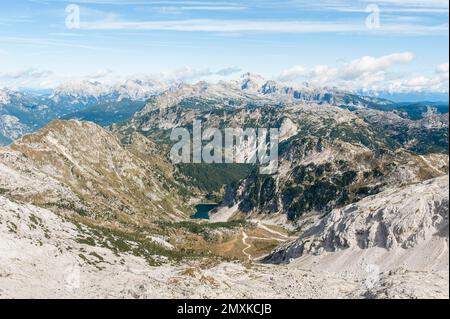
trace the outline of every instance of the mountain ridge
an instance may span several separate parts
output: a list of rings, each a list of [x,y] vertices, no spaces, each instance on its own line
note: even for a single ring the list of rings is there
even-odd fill
[[[0,89],[0,116],[8,116],[14,118],[13,125],[11,120],[0,119],[0,138],[3,144],[7,144],[23,134],[35,131],[54,119],[62,118],[93,121],[105,126],[120,122],[125,122],[132,118],[134,114],[152,112],[151,102],[153,97],[158,97],[160,106],[169,106],[178,100],[188,97],[192,99],[214,100],[239,105],[243,103],[272,104],[300,103],[338,106],[353,109],[363,109],[367,108],[394,111],[398,108],[404,112],[406,106],[399,106],[388,100],[360,95],[350,92],[342,91],[336,88],[320,88],[297,84],[279,82],[246,72],[239,79],[215,82],[209,82],[202,81],[192,84],[179,81],[160,81],[144,77],[140,78],[131,78],[108,84],[97,81],[81,80],[75,80],[62,83],[49,93],[34,93],[29,90],[22,92],[6,89]],[[414,106],[422,111],[412,111],[414,116],[421,117],[423,106]],[[164,96],[171,95],[171,101],[164,102]],[[448,108],[439,108],[439,112],[448,112]]]

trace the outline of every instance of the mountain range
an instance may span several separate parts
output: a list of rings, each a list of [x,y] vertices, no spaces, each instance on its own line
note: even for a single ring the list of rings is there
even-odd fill
[[[396,112],[403,116],[415,119],[427,111],[427,107],[433,107],[439,114],[448,113],[448,103],[428,103],[424,104],[416,103],[395,103],[388,100],[359,95],[355,93],[342,91],[335,88],[318,88],[312,87],[306,83],[302,85],[281,83],[271,80],[267,80],[258,75],[246,73],[237,80],[223,81],[214,84],[203,82],[193,85],[181,83],[158,81],[151,79],[129,79],[112,84],[101,83],[96,81],[78,80],[65,82],[53,90],[44,92],[28,90],[17,91],[9,89],[0,89],[0,144],[5,145],[26,133],[34,132],[54,119],[75,119],[92,121],[103,126],[126,122],[137,112],[142,110],[146,100],[164,93],[191,94],[194,87],[199,93],[203,90],[216,98],[233,95],[240,100],[258,99],[262,104],[266,100],[270,100],[274,103],[286,103],[295,102],[324,104],[350,108],[350,109],[367,108],[381,109]]]
[[[434,103],[398,103],[329,88],[316,88],[268,81],[257,75],[246,74],[232,81],[164,84],[148,81],[131,81],[111,86],[95,82],[66,84],[50,93],[40,94],[0,90],[0,140],[5,146],[0,149],[0,297],[124,297],[128,298],[219,297],[263,298],[272,297],[322,298],[448,297],[448,106]],[[170,132],[176,127],[192,128],[193,120],[201,120],[205,127],[227,128],[276,127],[280,130],[279,169],[275,174],[262,175],[255,164],[174,164],[169,160]],[[216,203],[209,220],[191,219],[197,203]],[[367,285],[367,271],[375,268],[377,281]]]

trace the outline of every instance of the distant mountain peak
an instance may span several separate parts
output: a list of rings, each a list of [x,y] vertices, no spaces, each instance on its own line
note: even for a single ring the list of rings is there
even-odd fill
[[[9,101],[9,95],[7,90],[5,89],[0,89],[0,105],[5,104],[7,104]]]
[[[264,83],[268,82],[265,78],[260,75],[247,72],[240,77],[240,86],[242,90],[250,90],[254,91],[255,90],[259,90]]]
[[[73,97],[85,99],[93,98],[98,99],[105,96],[107,102],[118,101],[125,99],[138,100],[145,100],[155,94],[165,91],[170,86],[163,82],[148,78],[127,78],[129,79],[112,84],[105,84],[97,81],[85,80],[73,80],[63,83],[54,90],[52,97],[56,98],[67,97]]]

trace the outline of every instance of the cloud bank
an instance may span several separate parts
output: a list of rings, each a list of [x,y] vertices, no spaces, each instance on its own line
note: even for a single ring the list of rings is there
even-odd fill
[[[439,64],[431,75],[417,75],[400,72],[395,68],[401,65],[406,65],[414,60],[415,56],[412,52],[401,52],[378,57],[366,56],[353,60],[339,67],[335,67],[324,65],[320,65],[310,68],[301,65],[297,65],[283,71],[279,74],[278,80],[286,82],[309,82],[316,86],[321,86],[336,87],[341,89],[355,91],[367,91],[404,92],[417,91],[448,92],[449,78],[449,63]]]

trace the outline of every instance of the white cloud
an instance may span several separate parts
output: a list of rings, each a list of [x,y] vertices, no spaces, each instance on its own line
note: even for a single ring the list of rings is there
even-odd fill
[[[242,71],[240,68],[236,67],[227,67],[229,68],[224,68],[216,72],[216,75],[224,76],[228,76]]]
[[[314,69],[309,69],[303,66],[299,65],[283,71],[277,78],[281,81],[285,81],[289,82],[301,78],[305,78],[317,80],[323,82],[336,76],[338,69],[325,65],[319,65],[313,68]]]
[[[357,59],[351,62],[345,67],[343,71],[342,78],[347,79],[355,79],[367,73],[373,73],[385,70],[394,65],[399,64],[403,64],[411,62],[414,58],[414,54],[410,52],[405,52],[403,53],[396,53],[376,58],[371,56],[365,56],[359,59]]]
[[[159,74],[152,76],[158,79],[162,79],[166,81],[171,81],[175,82],[184,81],[182,82],[196,80],[213,76],[220,76],[225,77],[241,71],[241,69],[236,67],[229,67],[225,68],[215,71],[213,71],[208,68],[201,69],[197,69],[188,66],[181,68],[170,71],[162,72]]]
[[[33,68],[30,68],[21,70],[17,71],[11,72],[6,72],[0,73],[0,79],[7,80],[22,80],[35,79],[44,78],[49,76],[53,73],[52,72],[47,70],[40,70]]]
[[[448,74],[449,72],[449,63],[447,62],[448,63],[444,63],[437,66],[436,71],[439,74],[446,74],[444,73]]]
[[[181,68],[170,71],[161,72],[160,77],[163,79],[167,81],[176,81],[174,82],[183,81],[187,81],[200,78],[205,77],[212,75],[212,72],[208,69],[207,68],[203,69],[195,69],[188,66]]]
[[[364,12],[368,4],[377,4],[383,13],[423,13],[448,14],[448,0],[442,0],[379,0],[375,1],[371,0],[355,0],[351,1],[345,0],[325,0],[312,2],[308,0],[293,0],[296,5],[307,10],[313,8],[319,9],[323,11],[352,12]]]
[[[448,33],[448,24],[444,25],[428,25],[391,23],[389,24],[385,23],[379,28],[375,30],[368,29],[363,21],[345,22],[303,21],[283,21],[235,20],[190,19],[192,20],[144,21],[114,21],[110,20],[96,21],[81,21],[81,28],[91,30],[142,30],[165,31],[200,32],[232,33],[247,32],[293,33],[368,33],[372,34],[376,33],[393,34],[444,34]]]
[[[402,64],[409,63],[414,60],[414,54],[410,52],[405,52],[401,53],[395,53],[379,57],[366,56],[352,61],[339,68],[336,68],[325,65],[321,65],[311,68],[307,68],[303,66],[297,66],[283,71],[278,77],[279,80],[286,81],[306,81],[318,87],[335,87],[346,90],[355,91],[365,91],[374,92],[378,91],[399,92],[421,91],[444,92],[448,92],[449,78],[449,64],[445,63],[438,65],[434,73],[432,69],[430,75],[419,75],[421,76],[399,73],[395,73],[395,67]]]
[[[34,68],[28,68],[26,69],[16,70],[14,71],[0,72],[0,86],[8,87],[12,88],[23,87],[40,87],[39,83],[44,80],[50,79],[53,75],[53,72],[48,70],[41,70]]]
[[[186,12],[207,11],[239,11],[246,10],[247,7],[239,5],[201,5],[181,6],[174,5],[172,6],[166,6],[158,7],[159,12],[163,14],[182,14]],[[154,10],[153,6],[150,10]]]
[[[147,80],[170,83],[187,82],[194,82],[199,80],[211,78],[217,80],[224,77],[228,77],[238,72],[241,72],[241,69],[237,67],[226,67],[221,69],[213,70],[206,68],[199,69],[187,66],[180,68],[157,73],[137,74],[131,75],[119,74],[109,69],[100,69],[88,74],[70,75],[55,74],[54,72],[46,70],[41,70],[34,68],[30,68],[5,72],[0,72],[0,86],[13,88],[22,87],[45,88],[53,88],[58,86],[62,83],[83,83],[84,81],[97,82],[104,84],[109,84],[130,79]]]
[[[377,2],[381,4],[389,5],[394,6],[408,7],[429,8],[449,8],[449,4],[447,0],[429,0],[425,1],[421,0],[378,0]],[[374,2],[371,0],[363,0],[363,2],[369,3]]]
[[[83,6],[78,8],[80,8],[80,19],[85,20],[96,20],[109,21],[113,21],[117,20],[119,17],[118,13],[104,11],[95,9],[88,7]]]
[[[107,69],[100,69],[102,70],[98,70],[95,72],[86,76],[86,80],[87,79],[91,80],[104,78],[112,74],[113,73],[111,70]]]
[[[387,83],[387,88],[384,90],[391,92],[448,92],[448,75],[446,79],[442,77],[438,76],[417,76],[411,78],[396,80]]]
[[[295,66],[286,70],[282,71],[278,78],[283,81],[290,81],[301,78],[306,78],[318,82],[326,82],[339,79],[346,81],[354,80],[358,79],[366,82],[373,78],[374,79],[384,75],[384,71],[395,65],[409,63],[414,59],[414,54],[410,52],[405,52],[401,53],[395,53],[379,57],[365,56],[354,60],[346,64],[339,69],[325,65],[318,65],[311,69],[309,69],[303,66]]]
[[[326,82],[336,77],[338,73],[338,69],[336,68],[325,65],[319,65],[315,67],[314,67],[312,71],[310,73],[310,77],[312,77],[322,82]]]
[[[306,77],[309,73],[308,69],[306,67],[302,66],[298,65],[300,66],[295,66],[286,70],[285,70],[279,75],[278,79],[282,81],[292,81],[301,77]]]

